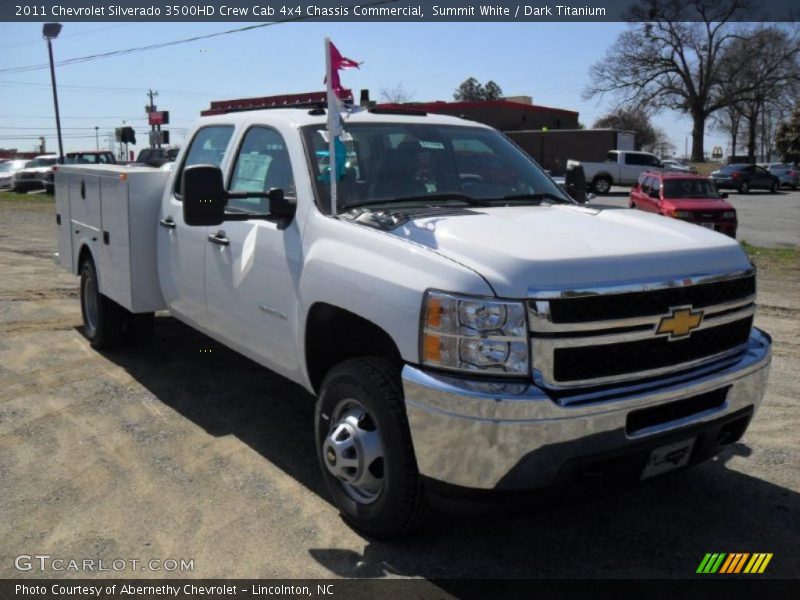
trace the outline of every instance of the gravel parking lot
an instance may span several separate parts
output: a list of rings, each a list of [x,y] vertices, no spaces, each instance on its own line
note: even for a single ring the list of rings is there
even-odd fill
[[[70,559],[194,559],[194,571],[165,573],[127,570],[107,576],[278,577],[415,577],[424,579],[470,577],[691,577],[705,552],[773,552],[767,577],[800,576],[800,435],[800,265],[796,259],[767,261],[760,268],[760,307],[756,324],[774,336],[773,372],[764,404],[745,438],[710,463],[610,497],[577,499],[572,505],[469,516],[435,515],[416,537],[389,544],[365,539],[345,525],[328,499],[316,462],[312,438],[313,398],[300,388],[224,348],[169,317],[159,316],[152,345],[136,350],[102,353],[92,350],[81,334],[77,280],[52,264],[55,230],[51,200],[0,201],[0,515],[0,577],[54,577],[81,573],[16,572],[13,559],[20,554],[43,554]],[[800,243],[797,215],[800,193],[756,194],[731,199],[740,211],[742,237],[755,245]]]
[[[800,191],[792,191],[784,187],[777,194],[772,194],[767,191],[755,190],[747,194],[741,194],[735,191],[729,191],[728,202],[736,209],[739,222],[737,238],[757,246],[774,248],[800,246]],[[597,196],[592,205],[628,208],[629,188],[614,186],[609,195]]]

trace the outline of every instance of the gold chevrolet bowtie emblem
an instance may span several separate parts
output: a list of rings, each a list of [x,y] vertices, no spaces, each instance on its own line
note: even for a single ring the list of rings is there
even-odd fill
[[[693,311],[691,307],[673,308],[670,314],[661,318],[656,334],[668,334],[670,340],[687,336],[702,323],[703,311]]]

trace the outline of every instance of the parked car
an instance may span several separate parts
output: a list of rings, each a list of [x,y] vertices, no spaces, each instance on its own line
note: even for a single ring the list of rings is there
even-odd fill
[[[663,168],[675,171],[681,172],[692,173],[696,173],[696,170],[691,166],[673,159],[668,159],[662,161]]]
[[[639,175],[644,171],[663,170],[674,170],[665,166],[655,155],[646,152],[613,150],[609,152],[603,162],[591,162],[568,160],[567,167],[579,165],[583,167],[585,178],[590,184],[591,189],[598,194],[605,194],[609,192],[612,185],[624,185],[631,186],[637,183]]]
[[[773,193],[777,192],[780,184],[779,178],[760,166],[751,164],[740,163],[728,165],[710,174],[718,189],[734,189],[743,194],[747,193],[752,189],[765,189]]]
[[[23,160],[9,160],[0,164],[0,189],[7,189],[13,187],[13,178],[15,173],[24,168],[32,161],[25,159]]]
[[[30,190],[44,187],[41,177],[45,171],[49,170],[53,165],[57,164],[58,158],[56,155],[41,155],[30,161],[24,168],[19,170],[14,174],[12,186],[15,192],[26,192]]]
[[[800,184],[800,169],[796,164],[778,163],[769,164],[768,171],[774,176],[778,177],[780,186],[787,186],[794,190],[796,190]]]
[[[111,151],[105,150],[91,150],[87,151],[82,151],[70,152],[65,155],[64,164],[116,164],[116,159]],[[54,171],[58,168],[57,164],[46,170],[41,172],[40,177],[42,184],[48,194],[54,194]]]
[[[173,171],[127,166],[64,165],[55,174],[59,264],[79,276],[84,333],[94,348],[145,342],[154,328],[154,311],[169,309],[173,316],[317,395],[313,428],[292,432],[293,439],[313,441],[323,479],[338,510],[360,531],[377,536],[399,535],[419,524],[428,502],[444,496],[481,497],[555,487],[590,497],[595,484],[642,481],[706,461],[743,435],[762,401],[770,362],[770,337],[753,326],[757,274],[737,241],[690,224],[639,211],[587,209],[568,197],[531,159],[499,132],[483,124],[445,115],[359,111],[347,119],[348,142],[359,169],[339,173],[317,159],[328,144],[325,111],[295,108],[235,112],[200,118]],[[459,154],[478,146],[490,159],[482,181]],[[514,174],[513,179],[493,166],[500,161]],[[336,196],[331,197],[331,176],[337,177]]]
[[[710,179],[699,175],[676,173],[645,172],[639,177],[639,182],[630,192],[630,207],[682,220],[714,230],[735,238],[738,224],[736,210],[725,200],[727,193],[720,194]]]

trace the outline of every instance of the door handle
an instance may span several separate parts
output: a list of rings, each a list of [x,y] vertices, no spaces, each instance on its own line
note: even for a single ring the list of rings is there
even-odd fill
[[[159,225],[166,228],[171,229],[173,229],[177,226],[171,216],[169,216],[164,219],[159,220]]]
[[[230,242],[226,236],[224,231],[219,231],[215,234],[208,234],[208,241],[215,244],[223,246],[228,246]]]

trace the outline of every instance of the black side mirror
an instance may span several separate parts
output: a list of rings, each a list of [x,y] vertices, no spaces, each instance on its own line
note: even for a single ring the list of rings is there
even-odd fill
[[[587,189],[585,175],[582,165],[578,164],[570,164],[567,168],[565,175],[565,188],[567,192],[573,199],[582,204],[587,202],[587,197],[586,193]]]
[[[283,188],[271,188],[268,193],[269,207],[270,217],[277,219],[279,229],[285,228],[293,219],[295,215],[297,207],[296,199],[285,197]]]
[[[227,195],[224,188],[222,171],[217,167],[210,165],[195,165],[184,168],[181,185],[183,210],[183,218],[186,224],[192,226],[211,226],[221,224],[225,219],[225,207],[227,203]]]

